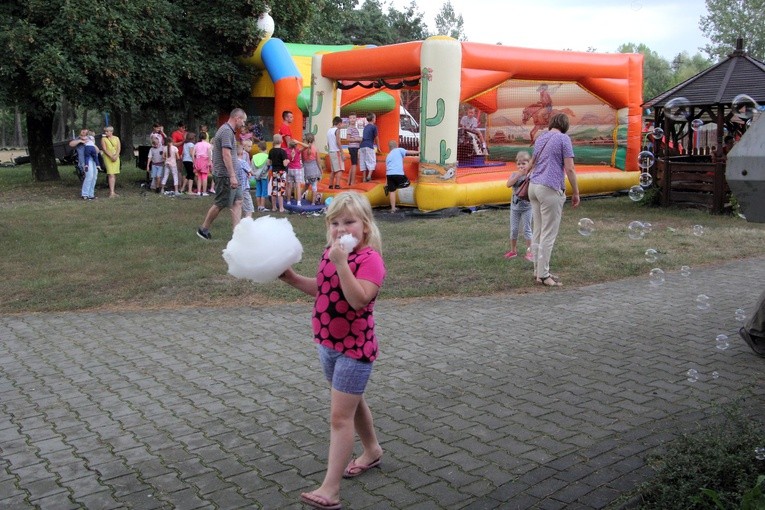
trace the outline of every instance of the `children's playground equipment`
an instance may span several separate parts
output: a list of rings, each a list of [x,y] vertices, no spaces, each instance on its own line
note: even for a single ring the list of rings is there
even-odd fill
[[[266,15],[259,20],[267,35],[247,62],[267,71],[254,83],[252,95],[258,105],[273,101],[274,119],[280,119],[283,110],[292,110],[295,115],[293,126],[301,126],[307,117],[307,130],[315,134],[318,150],[326,149],[326,134],[334,116],[354,111],[361,117],[368,112],[376,113],[381,151],[387,151],[388,141],[400,139],[400,89],[420,90],[419,136],[420,157],[407,157],[404,170],[413,186],[398,191],[398,203],[426,210],[509,203],[512,191],[505,186],[508,173],[514,169],[513,159],[519,150],[531,151],[532,140],[545,129],[551,115],[561,111],[569,115],[580,191],[582,195],[621,191],[639,183],[638,154],[641,146],[642,54],[601,54],[531,49],[457,41],[445,36],[381,47],[331,46],[286,44],[271,37],[274,22]],[[385,183],[384,156],[380,154],[372,182],[354,184],[354,189],[366,193],[373,206],[388,204],[382,188]],[[460,117],[471,107],[477,108],[487,119],[482,135],[487,145],[485,149],[474,134],[459,130]],[[323,186],[321,190],[325,197],[335,192]]]

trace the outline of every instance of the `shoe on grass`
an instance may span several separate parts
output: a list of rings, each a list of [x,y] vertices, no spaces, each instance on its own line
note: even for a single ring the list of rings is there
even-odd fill
[[[197,235],[201,238],[207,240],[211,240],[212,236],[208,229],[200,227],[197,230]]]

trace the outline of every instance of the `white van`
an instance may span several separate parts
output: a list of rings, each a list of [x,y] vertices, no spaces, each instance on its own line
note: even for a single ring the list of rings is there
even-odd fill
[[[418,122],[407,109],[400,105],[400,131],[399,133],[401,138],[416,138],[419,143],[420,130]]]
[[[399,146],[408,150],[420,150],[420,131],[418,122],[410,113],[407,109],[400,105]]]

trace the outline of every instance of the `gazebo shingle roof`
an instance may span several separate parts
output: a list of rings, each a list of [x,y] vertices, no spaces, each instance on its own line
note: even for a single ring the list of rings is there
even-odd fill
[[[765,63],[746,55],[742,48],[738,48],[725,60],[707,69],[659,95],[645,102],[643,108],[663,107],[671,99],[678,97],[683,97],[687,99],[691,106],[705,106],[719,104],[730,104],[735,97],[740,94],[746,94],[761,105],[765,104]]]

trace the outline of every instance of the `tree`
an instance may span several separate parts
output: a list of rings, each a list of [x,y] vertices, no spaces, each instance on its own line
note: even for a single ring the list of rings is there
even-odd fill
[[[697,53],[691,57],[687,52],[681,52],[674,57],[671,66],[673,70],[673,77],[670,87],[683,82],[705,70],[712,66],[713,62],[709,59],[704,57],[701,53]]]
[[[467,41],[464,31],[464,20],[461,14],[457,15],[455,12],[450,0],[446,0],[435,19],[436,31],[437,35],[445,35],[461,41]]]
[[[256,26],[258,15],[266,9],[265,0],[221,0],[211,3],[188,0],[134,0],[107,4],[95,0],[34,2],[26,0],[12,0],[0,3],[0,45],[7,51],[0,64],[0,104],[17,106],[26,112],[32,171],[36,180],[58,180],[59,176],[52,148],[53,120],[57,105],[62,97],[73,105],[127,112],[153,106],[187,109],[231,106],[247,96],[254,71],[235,58],[255,48],[260,36]],[[286,4],[305,0],[284,0]]]
[[[643,65],[643,98],[647,100],[657,96],[670,88],[673,78],[672,70],[668,61],[649,48],[644,44],[627,43],[622,45],[616,50],[621,53],[638,53],[642,54],[644,58]]]
[[[391,31],[391,40],[388,44],[392,44],[409,41],[423,40],[430,36],[427,26],[424,20],[424,13],[418,10],[415,0],[413,0],[403,11],[399,11],[390,5],[387,17],[389,26]]]
[[[343,33],[343,28],[350,17],[354,16],[358,0],[315,0],[311,5],[310,17],[303,37],[289,39],[289,42],[313,44],[328,44],[335,45],[348,43],[348,36]],[[275,20],[278,29],[278,22]]]
[[[704,51],[713,59],[721,60],[731,53],[735,47],[736,39],[740,37],[744,39],[744,48],[749,55],[760,60],[765,59],[765,27],[763,27],[763,15],[765,11],[765,0],[706,0],[706,4],[708,15],[700,17],[699,26],[706,37],[713,42],[705,46]]]

